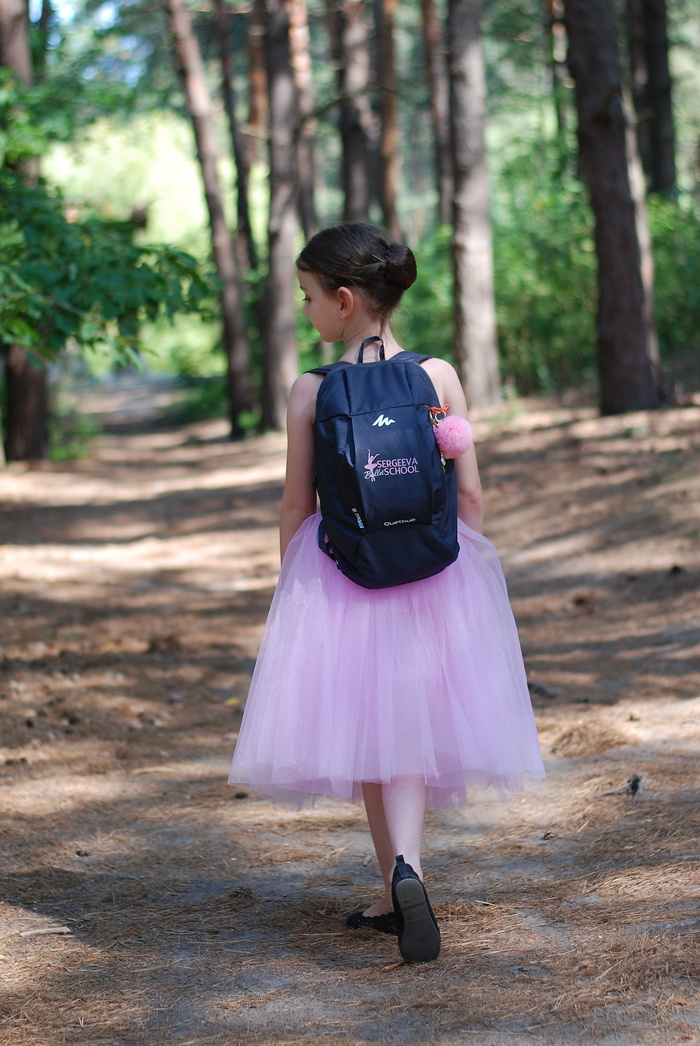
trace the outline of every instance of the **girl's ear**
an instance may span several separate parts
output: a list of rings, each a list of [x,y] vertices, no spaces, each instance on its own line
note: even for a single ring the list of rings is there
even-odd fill
[[[340,310],[340,314],[342,318],[347,318],[352,312],[354,308],[355,302],[354,296],[352,292],[349,288],[341,286],[336,292]]]

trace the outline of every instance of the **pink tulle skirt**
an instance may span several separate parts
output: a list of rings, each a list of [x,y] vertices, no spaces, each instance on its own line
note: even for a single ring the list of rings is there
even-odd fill
[[[464,804],[478,785],[515,791],[527,779],[541,779],[544,773],[518,637],[500,564],[490,541],[459,522],[460,553],[455,563],[433,578],[387,589],[367,590],[346,579],[315,543],[319,516],[308,517],[289,546],[269,614],[248,697],[229,779],[301,804],[305,798],[324,795],[359,802],[362,782],[385,782],[400,775],[423,775],[430,807]]]

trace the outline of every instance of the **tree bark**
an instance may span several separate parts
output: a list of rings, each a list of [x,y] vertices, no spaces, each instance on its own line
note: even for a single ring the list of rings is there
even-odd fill
[[[449,0],[449,20],[448,27],[452,145],[454,160],[453,240],[452,245],[454,282],[455,362],[471,407],[488,407],[501,401],[500,391],[493,283],[492,239],[489,209],[489,187],[484,138],[485,103],[486,89],[479,23],[481,10],[481,0]]]
[[[48,394],[45,365],[32,365],[26,353],[15,345],[7,351],[5,371],[6,397],[6,428],[5,455],[7,461],[29,461],[46,459],[48,452]]]
[[[565,33],[563,17],[564,13],[564,0],[544,0],[546,38],[548,52],[547,56],[551,80],[552,96],[559,139],[562,142],[566,134],[566,109],[563,97],[565,89],[565,81],[567,77],[566,66],[566,54]]]
[[[6,431],[5,456],[8,461],[41,460],[48,456],[48,391],[47,370],[43,363],[32,364],[24,351],[17,346],[6,346],[5,351],[6,358],[5,379],[5,425]],[[32,82],[32,67],[28,31],[28,12],[25,0],[0,0],[0,66],[10,69],[21,83],[29,86]],[[32,158],[23,162],[18,172],[27,184],[34,184],[38,176],[38,158]]]
[[[28,13],[26,0],[0,0],[0,65],[11,70],[22,83],[27,85],[31,84],[33,75],[28,33]]]
[[[395,62],[394,25],[399,0],[375,0],[377,39],[377,69],[380,88],[380,137],[379,141],[380,183],[379,197],[385,228],[397,242],[403,239],[397,211],[397,204],[400,161],[400,139],[397,104],[397,82]]]
[[[40,46],[35,49],[34,56],[34,67],[33,72],[34,82],[43,82],[46,77],[46,60],[49,34],[54,20],[54,14],[51,0],[42,0],[41,11],[38,19],[33,26],[40,40]]]
[[[264,0],[253,0],[249,19],[247,39],[248,45],[248,87],[249,91],[248,138],[248,163],[250,168],[264,154],[267,143],[268,109],[268,95],[265,48],[265,25],[266,17]]]
[[[614,11],[611,0],[566,0],[565,16],[569,43],[568,65],[575,83],[580,169],[588,190],[595,219],[595,239],[598,270],[598,360],[601,411],[606,415],[659,406],[660,401],[657,354],[652,318],[650,258],[645,286],[640,229],[645,227],[631,179],[630,150],[635,148],[624,105]]]
[[[672,102],[672,83],[669,65],[669,53],[666,0],[626,0],[627,29],[633,97],[637,116],[637,140],[650,192],[671,196],[676,192],[675,131]]]
[[[312,118],[314,102],[311,60],[309,50],[309,30],[306,0],[290,0],[290,43],[292,70],[297,97],[299,117],[297,136],[297,159],[299,190],[299,215],[305,238],[309,239],[317,231],[318,225],[315,203],[315,167],[314,144],[315,122]]]
[[[230,32],[228,14],[230,10],[224,0],[215,0],[216,23],[222,83],[222,96],[226,113],[236,174],[237,236],[240,254],[247,269],[256,269],[258,264],[257,253],[251,226],[249,204],[249,159],[245,139],[236,116],[231,57]]]
[[[338,87],[341,100],[340,117],[340,131],[342,146],[341,176],[344,199],[343,219],[347,221],[368,221],[373,194],[372,185],[373,153],[376,142],[376,121],[369,102],[370,76],[369,42],[365,16],[365,4],[360,0],[332,0],[329,6],[329,18],[334,62],[338,70]]]
[[[298,374],[298,354],[294,300],[296,288],[295,251],[298,228],[298,189],[296,165],[297,154],[295,133],[298,123],[298,108],[292,68],[289,36],[290,20],[290,0],[266,0],[266,43],[269,102],[269,176],[270,194],[268,227],[269,261],[264,330],[264,361],[262,426],[266,429],[283,429],[290,388]]]
[[[233,243],[224,215],[223,198],[217,169],[218,155],[201,55],[184,0],[165,0],[178,68],[182,78],[194,132],[209,218],[214,261],[221,284],[221,303],[224,347],[227,363],[229,406],[232,438],[242,434],[239,418],[242,412],[250,409],[252,400],[249,346],[238,270]]]
[[[445,226],[451,222],[454,188],[452,151],[450,140],[449,107],[449,91],[444,42],[439,20],[436,13],[434,0],[422,0],[422,20],[427,82],[429,94],[435,156],[435,166],[438,201],[438,221]]]

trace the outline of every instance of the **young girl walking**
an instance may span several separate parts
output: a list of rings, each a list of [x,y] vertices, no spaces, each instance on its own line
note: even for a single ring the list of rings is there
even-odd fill
[[[389,588],[367,589],[348,579],[319,547],[313,428],[317,395],[325,376],[309,372],[296,380],[289,399],[287,468],[280,520],[282,566],[253,677],[229,779],[303,802],[305,797],[323,795],[364,803],[383,882],[383,894],[367,907],[346,917],[349,928],[369,928],[398,935],[400,952],[406,963],[435,960],[440,950],[439,930],[423,883],[422,840],[425,808],[464,804],[477,785],[512,790],[544,773],[517,633],[495,547],[482,535],[483,513],[481,487],[473,444],[455,459],[459,552],[456,560],[435,576]],[[348,223],[320,231],[296,259],[305,314],[324,341],[342,343],[341,362],[372,368],[382,347],[387,360],[402,351],[390,330],[389,317],[417,276],[411,249],[391,241],[381,229],[364,223]],[[466,418],[466,400],[456,372],[445,360],[429,357],[422,364],[448,414]]]

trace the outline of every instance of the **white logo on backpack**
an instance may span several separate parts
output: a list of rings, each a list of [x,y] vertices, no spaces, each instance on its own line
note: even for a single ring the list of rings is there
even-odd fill
[[[395,420],[386,417],[381,413],[378,418],[373,423],[372,427],[377,426],[388,426],[395,423]]]
[[[364,478],[376,483],[377,477],[406,475],[411,474],[416,474],[420,472],[419,464],[416,457],[391,459],[378,459],[378,455],[372,455],[369,449],[367,461],[364,465]]]

